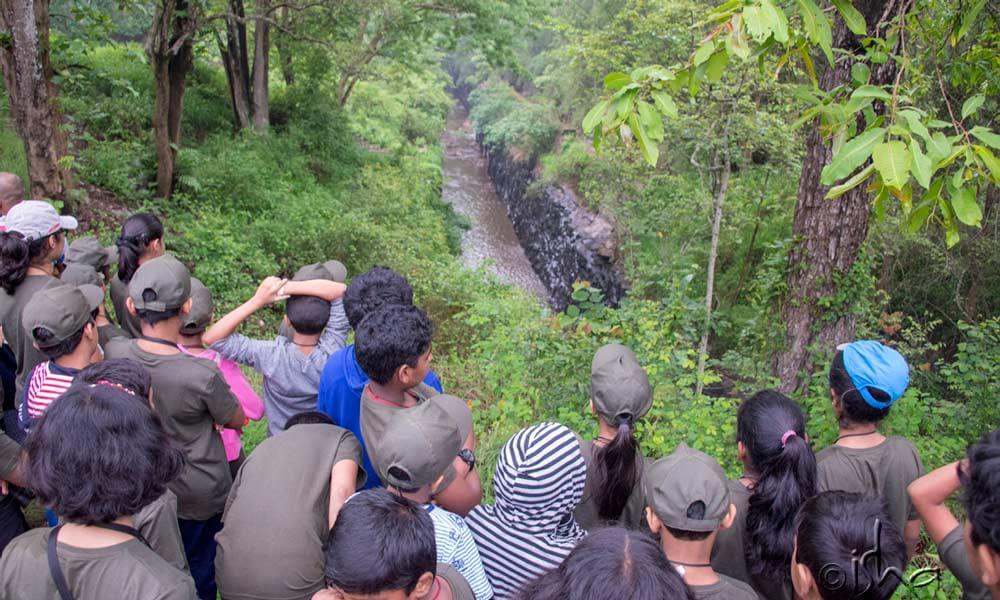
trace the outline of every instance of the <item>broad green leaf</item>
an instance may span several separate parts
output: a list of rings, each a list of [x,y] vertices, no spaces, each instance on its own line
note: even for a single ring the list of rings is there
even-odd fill
[[[761,0],[761,9],[765,19],[771,27],[775,41],[782,43],[787,43],[789,39],[787,17],[782,9],[774,4],[771,0]]]
[[[886,206],[886,201],[889,195],[888,192],[888,188],[884,185],[882,185],[875,197],[873,202],[874,206],[874,216],[876,220],[880,221],[884,220]]]
[[[737,57],[744,60],[750,56],[750,48],[744,31],[742,25],[742,14],[734,14],[731,20],[731,33],[726,42],[726,48]]]
[[[872,159],[875,167],[881,176],[885,185],[897,189],[901,189],[909,179],[909,171],[911,163],[911,155],[902,141],[894,140],[876,144],[872,149]]]
[[[976,200],[976,188],[973,186],[960,188],[952,193],[951,200],[952,207],[958,220],[967,225],[977,227],[981,227],[982,214],[981,210]]]
[[[743,14],[743,21],[746,26],[748,32],[753,39],[759,43],[767,39],[771,33],[771,28],[765,22],[762,9],[759,6],[753,5],[744,9]]]
[[[847,176],[868,159],[872,152],[874,145],[882,140],[886,132],[885,128],[875,128],[862,133],[845,143],[838,153],[834,155],[830,163],[823,170],[821,174],[821,183],[828,185]]]
[[[825,197],[827,199],[834,199],[840,196],[865,182],[873,173],[875,169],[874,164],[869,165],[845,182],[836,186],[831,187]]]
[[[907,221],[907,229],[912,233],[918,232],[932,212],[932,207],[927,203],[921,203],[910,215]]]
[[[582,125],[584,132],[589,134],[602,120],[605,112],[610,104],[610,100],[603,100],[593,107],[587,114],[583,120]]]
[[[968,131],[969,133],[987,145],[995,149],[1000,149],[1000,135],[997,134],[982,126],[977,126]]]
[[[693,58],[693,65],[698,66],[707,61],[711,56],[715,49],[715,45],[714,40],[709,40],[700,46],[696,51]]]
[[[663,114],[672,118],[677,118],[678,114],[678,109],[675,102],[670,95],[663,91],[653,91],[651,95],[658,110]]]
[[[629,116],[629,126],[634,132],[642,154],[647,163],[652,167],[656,167],[658,161],[659,149],[656,143],[651,140],[634,113]]]
[[[632,111],[634,101],[636,94],[635,90],[630,90],[625,94],[617,98],[615,102],[615,111],[618,117],[622,118]]]
[[[799,6],[804,28],[809,39],[815,44],[820,46],[830,66],[834,64],[834,57],[832,51],[832,33],[829,21],[822,11],[816,4],[814,0],[796,0]]]
[[[848,27],[855,35],[862,36],[867,35],[867,28],[865,20],[862,14],[855,8],[850,0],[831,0]]]
[[[892,95],[881,87],[866,84],[858,87],[851,95],[851,99],[860,98],[875,98],[885,100],[891,100]]]
[[[603,127],[595,127],[593,131],[593,136],[592,140],[594,149],[596,154],[600,156],[603,139]]]
[[[708,60],[706,64],[706,75],[708,83],[716,83],[721,79],[725,71],[725,68],[728,62],[728,53],[725,49],[721,49],[713,54]]]
[[[968,32],[985,6],[987,0],[978,0],[977,2],[973,2],[970,7],[965,8],[965,12],[958,28],[954,35],[951,46],[955,46]]]
[[[664,130],[662,118],[660,114],[650,103],[643,101],[639,101],[637,105],[639,116],[639,121],[651,140],[657,143],[662,142],[664,135]]]
[[[813,62],[808,49],[805,43],[804,43],[799,46],[799,51],[803,61],[803,63],[814,87],[818,88],[819,86],[817,77]]]
[[[975,151],[983,161],[992,176],[994,183],[1000,185],[1000,160],[987,148],[980,145],[972,145]]]
[[[604,83],[606,89],[611,90],[617,90],[632,82],[632,78],[627,74],[619,72],[612,72],[605,76]]]
[[[963,104],[961,112],[962,119],[964,119],[975,113],[985,101],[985,96],[982,94],[977,94],[967,99]]]
[[[899,116],[905,120],[911,132],[916,134],[929,143],[932,140],[929,132],[922,122],[919,114],[911,110],[903,110],[899,112]]]
[[[915,138],[910,141],[909,147],[912,157],[912,172],[914,177],[921,186],[926,189],[930,187],[930,179],[933,173],[931,160],[924,154],[920,147],[919,143]]]
[[[851,75],[853,82],[859,85],[864,85],[868,83],[870,76],[870,69],[864,62],[857,62],[852,65],[851,70]]]
[[[932,161],[939,167],[941,162],[952,153],[952,145],[945,135],[940,132],[935,132],[927,142],[927,148],[928,154]]]

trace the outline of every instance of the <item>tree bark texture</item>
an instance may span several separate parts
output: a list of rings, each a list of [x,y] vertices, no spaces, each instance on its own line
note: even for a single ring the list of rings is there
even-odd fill
[[[259,132],[266,131],[269,125],[269,94],[268,85],[270,41],[270,25],[269,21],[271,8],[270,0],[256,0],[256,19],[254,35],[254,53],[252,73],[252,90],[253,120],[255,130]]]
[[[870,195],[862,184],[834,201],[824,199],[829,188],[820,183],[821,170],[832,158],[831,150],[816,122],[807,139],[793,222],[793,232],[796,242],[789,256],[786,295],[782,316],[786,326],[786,348],[777,357],[774,370],[784,392],[803,391],[813,367],[811,349],[815,345],[827,350],[854,339],[856,320],[849,303],[843,310],[822,307],[820,300],[836,295],[838,279],[848,274],[855,262],[867,234],[871,210]],[[854,6],[865,16],[870,36],[882,35],[903,0],[855,0]],[[841,55],[836,65],[825,70],[820,79],[821,88],[827,90],[850,81],[852,61]],[[834,46],[854,52],[860,52],[859,42],[838,16],[834,31]],[[876,85],[891,84],[896,74],[895,62],[891,60],[883,65],[871,65],[871,83]]]
[[[154,78],[155,95],[154,108],[152,119],[157,158],[157,197],[169,197],[172,192],[175,172],[176,149],[180,141],[181,123],[187,74],[193,64],[193,41],[198,19],[197,7],[184,0],[161,0],[156,9],[147,41],[146,48]]]
[[[57,106],[55,86],[52,82],[52,71],[49,54],[49,0],[0,0],[0,30],[10,35],[0,39],[0,63],[9,100],[14,127],[24,144],[26,155],[31,195],[36,198],[62,198],[72,185],[70,170],[59,162],[67,153],[66,139],[61,129],[62,119]]]
[[[222,61],[229,86],[236,128],[242,129],[250,126],[252,117],[250,97],[249,58],[245,20],[244,0],[229,0],[229,10],[234,17],[226,18],[226,38],[225,43],[218,39]]]

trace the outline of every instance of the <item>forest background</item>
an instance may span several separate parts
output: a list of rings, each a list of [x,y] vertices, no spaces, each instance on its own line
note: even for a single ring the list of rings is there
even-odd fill
[[[0,108],[0,169],[20,172],[34,196],[51,198],[80,215],[88,230],[110,243],[125,215],[143,209],[161,214],[168,228],[167,245],[214,291],[217,316],[250,296],[260,278],[335,257],[356,274],[381,263],[405,273],[435,324],[434,363],[448,391],[468,399],[474,408],[486,491],[497,451],[514,430],[544,419],[561,421],[588,437],[597,433],[587,407],[590,359],[598,346],[613,340],[633,347],[655,386],[654,407],[638,428],[643,450],[652,457],[669,453],[681,440],[718,457],[731,475],[740,474],[733,433],[739,399],[765,387],[785,387],[805,408],[817,450],[837,436],[825,376],[832,348],[813,338],[792,381],[775,376],[797,290],[795,251],[804,242],[793,227],[800,178],[816,141],[841,149],[878,127],[888,150],[868,161],[876,141],[835,179],[842,181],[854,172],[865,224],[845,269],[828,277],[826,292],[812,296],[813,332],[848,321],[857,338],[880,339],[900,349],[912,366],[912,384],[883,429],[914,441],[928,470],[961,457],[967,444],[996,426],[1000,384],[1000,213],[996,165],[1000,34],[996,7],[983,1],[902,1],[895,24],[852,48],[840,43],[857,23],[843,0],[816,9],[834,27],[829,40],[817,25],[812,0],[710,3],[693,0],[442,1],[368,0],[210,1],[0,0],[0,56],[9,103]],[[578,282],[571,305],[562,313],[458,260],[463,223],[441,199],[441,133],[456,96],[466,100],[483,147],[533,166],[538,185],[560,184],[616,223],[616,260],[630,291],[620,305],[608,308],[588,282]],[[957,598],[956,583],[947,575],[930,587],[900,591],[900,597]],[[847,60],[850,82],[831,92],[824,57]],[[271,336],[282,313],[275,307],[244,328],[251,335]],[[905,180],[885,176],[898,161],[896,140],[908,141]],[[936,550],[928,541],[912,568],[936,565]],[[668,65],[669,86],[652,77],[644,65]],[[18,25],[31,21],[41,35],[21,39]],[[874,84],[887,63],[901,76]],[[920,107],[915,126],[898,106]],[[265,431],[258,424],[247,433],[251,448]],[[935,179],[918,169],[933,156]],[[32,41],[30,58],[15,54]]]

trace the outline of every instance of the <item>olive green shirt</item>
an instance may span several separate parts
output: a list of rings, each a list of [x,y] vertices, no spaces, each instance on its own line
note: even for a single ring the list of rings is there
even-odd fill
[[[47,275],[33,275],[25,278],[12,296],[0,288],[0,326],[2,326],[4,337],[14,353],[17,361],[15,406],[19,407],[22,398],[26,378],[38,363],[44,362],[47,358],[35,348],[32,338],[23,328],[22,321],[23,310],[34,294],[55,278]]]
[[[745,546],[746,522],[749,503],[752,492],[738,480],[729,480],[727,484],[731,500],[736,508],[736,515],[733,524],[730,528],[720,530],[712,550],[711,565],[716,572],[751,586],[761,600],[793,600],[794,594],[789,577],[781,580],[770,580],[752,576],[747,565]]]
[[[185,354],[161,355],[149,353],[138,347],[136,340],[121,338],[111,341],[105,350],[107,358],[126,358],[134,360],[146,367],[151,374],[155,410],[163,420],[165,429],[186,451],[189,463],[181,476],[169,485],[178,498],[178,517],[190,520],[206,520],[223,512],[232,479],[222,440],[214,428],[215,423],[225,424],[232,418],[239,405],[214,362]]]
[[[188,573],[189,569],[177,519],[177,496],[168,489],[161,497],[145,507],[134,516],[135,527],[149,543],[154,551],[170,564],[179,570]]]
[[[195,586],[191,577],[172,566],[136,538],[109,547],[90,549],[72,547],[59,542],[57,550],[60,565],[75,600],[194,600],[196,596]],[[48,566],[46,549],[51,529],[41,528],[28,531],[11,542],[0,558],[0,597],[13,599],[60,600]]]
[[[134,338],[142,337],[141,324],[137,316],[133,315],[127,310],[126,301],[128,297],[128,285],[123,282],[116,274],[110,278],[110,297],[115,311],[116,319],[119,325],[129,337]]]
[[[331,471],[338,462],[349,460],[359,465],[355,488],[362,486],[367,476],[361,466],[361,446],[347,429],[325,424],[301,424],[266,439],[248,457],[238,473],[227,501],[222,532],[217,534],[216,579],[221,595],[228,600],[309,600],[314,593],[324,587],[324,545],[329,533],[329,506]]]
[[[643,492],[642,477],[648,465],[647,459],[640,455],[639,460],[638,477],[623,509],[616,519],[607,522],[599,516],[597,503],[596,474],[596,465],[594,461],[594,455],[596,448],[591,440],[580,440],[581,450],[585,461],[587,473],[585,485],[581,502],[574,511],[574,516],[577,522],[586,530],[591,531],[601,527],[615,524],[636,530],[648,530],[645,515],[645,496]]]
[[[918,517],[907,492],[908,485],[923,474],[924,470],[921,460],[914,446],[905,438],[890,436],[878,445],[870,448],[850,448],[834,445],[826,448],[817,454],[817,492],[836,490],[862,494],[874,493],[883,497],[888,503],[890,517],[902,533],[907,521],[914,520]]]
[[[941,561],[960,583],[963,589],[963,599],[968,600],[990,600],[991,596],[989,590],[984,587],[980,578],[976,576],[970,565],[968,555],[965,548],[963,539],[964,533],[964,527],[960,524],[947,534],[938,546],[939,556]]]
[[[113,324],[108,324],[98,328],[98,342],[101,348],[105,348],[111,340],[116,338],[129,337],[121,328]]]
[[[2,432],[0,432],[0,479],[12,472],[17,466],[20,459],[21,448],[19,444]]]
[[[451,589],[453,600],[477,600],[470,586],[463,576],[455,569],[451,565],[444,563],[438,563],[436,569],[438,577],[446,581]]]
[[[757,600],[758,597],[755,591],[748,585],[740,581],[731,578],[724,575],[718,574],[720,580],[714,584],[697,586],[693,585],[688,586],[694,597],[698,600]]]

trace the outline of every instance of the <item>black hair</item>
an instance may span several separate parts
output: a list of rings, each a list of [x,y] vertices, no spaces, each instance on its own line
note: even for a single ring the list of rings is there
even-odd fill
[[[129,217],[124,223],[119,238],[115,241],[119,251],[119,258],[117,275],[123,283],[129,283],[139,266],[139,259],[146,250],[150,242],[163,238],[164,228],[161,221],[156,215],[149,213],[138,213]]]
[[[304,411],[296,414],[287,420],[284,429],[287,430],[296,425],[317,424],[334,425],[333,421],[327,414],[317,411]]]
[[[427,512],[413,502],[382,489],[371,489],[356,494],[343,505],[325,543],[325,579],[328,586],[349,594],[371,595],[387,591],[403,590],[406,595],[411,593],[424,573],[436,574],[437,552],[433,522]]]
[[[902,580],[906,561],[906,548],[900,531],[892,521],[883,499],[839,491],[827,491],[814,496],[804,503],[795,521],[796,539],[796,562],[804,565],[810,570],[820,595],[825,600],[848,598],[862,600],[889,600]]]
[[[976,546],[985,544],[995,553],[1000,554],[1000,428],[986,435],[978,442],[969,447],[967,454],[968,458],[968,467],[960,470],[960,474],[964,490],[963,498],[968,520],[971,525],[971,542]]]
[[[148,406],[151,385],[151,376],[148,370],[141,364],[130,359],[106,359],[86,367],[76,374],[74,382],[93,384],[100,382],[109,382],[119,386],[136,395],[142,402]]]
[[[628,500],[641,476],[641,458],[637,441],[633,434],[634,418],[631,414],[621,414],[616,417],[616,422],[608,424],[616,427],[616,436],[605,447],[595,446],[593,457],[597,511],[600,518],[606,521],[616,521],[620,519]]]
[[[619,527],[609,527],[597,530],[582,539],[558,567],[525,586],[515,597],[519,600],[590,600],[596,598],[627,598],[633,600],[694,600],[694,596],[676,570],[669,564],[657,543],[647,535]]]
[[[304,296],[291,296],[286,302],[286,314],[291,325],[295,331],[303,335],[315,335],[322,332],[330,318],[330,302],[319,297],[302,295]]]
[[[13,295],[18,287],[27,276],[28,268],[44,257],[48,250],[47,242],[48,238],[52,237],[58,240],[62,237],[62,232],[58,231],[50,235],[28,242],[20,232],[12,231],[0,232],[0,285],[9,295]]]
[[[845,367],[843,352],[838,350],[835,355],[830,368],[829,377],[830,388],[836,393],[840,400],[842,408],[840,419],[841,426],[847,426],[851,424],[878,423],[889,415],[890,407],[879,409],[868,404],[855,387]],[[891,397],[882,390],[868,386],[867,389],[875,400],[887,403],[891,401]]]
[[[83,337],[86,325],[93,322],[88,320],[88,322],[76,332],[61,342],[55,343],[49,343],[55,336],[52,331],[44,327],[37,327],[31,332],[33,337],[38,345],[38,351],[49,359],[56,359],[71,353],[75,351],[81,342]]]
[[[714,531],[691,531],[674,528],[664,524],[664,526],[671,535],[678,540],[687,541],[702,541],[708,538]],[[704,519],[706,508],[705,502],[699,501],[695,501],[688,506],[686,513],[686,517],[690,519],[699,520]]]
[[[804,501],[816,493],[816,460],[812,449],[805,438],[805,416],[797,403],[777,391],[765,390],[756,393],[740,405],[737,415],[737,439],[746,449],[750,465],[759,477],[754,483],[746,515],[746,533],[744,539],[747,562],[751,574],[768,578],[787,579],[793,548],[794,532],[793,528],[794,518]]]
[[[366,317],[356,331],[355,348],[358,363],[371,380],[383,385],[389,383],[398,369],[404,364],[415,367],[419,358],[428,351],[431,345],[433,329],[430,320],[422,310],[412,305],[389,305],[381,308]]]
[[[180,314],[181,306],[163,311],[157,311],[153,310],[136,308],[136,315],[140,321],[152,326],[177,316]],[[156,292],[150,288],[143,291],[143,302],[151,302],[156,300],[157,296]]]
[[[377,266],[353,278],[347,287],[343,297],[343,305],[345,313],[351,328],[356,330],[367,315],[384,305],[392,304],[409,305],[413,304],[413,290],[406,278],[388,267]]]
[[[65,521],[87,525],[106,523],[122,516],[133,515],[164,494],[169,483],[181,474],[185,465],[185,453],[165,431],[159,418],[143,403],[137,402],[133,395],[115,386],[104,384],[88,384],[77,382],[44,412],[27,438],[25,448],[28,458],[28,481],[40,500]]]

